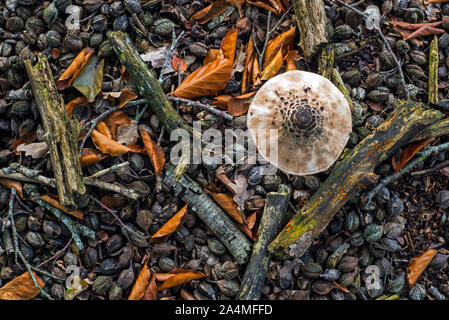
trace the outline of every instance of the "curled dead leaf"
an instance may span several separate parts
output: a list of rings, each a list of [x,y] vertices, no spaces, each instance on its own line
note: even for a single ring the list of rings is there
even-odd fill
[[[151,238],[151,243],[158,242],[163,242],[174,232],[184,223],[186,217],[187,209],[187,204],[180,210],[161,227]]]
[[[80,210],[69,211],[68,209],[59,202],[59,197],[56,195],[51,194],[48,194],[40,196],[40,199],[46,202],[52,206],[70,215],[82,220],[84,215],[82,211]]]
[[[86,47],[77,55],[73,61],[66,70],[56,82],[56,86],[58,90],[63,90],[70,86],[73,81],[83,68],[89,59],[92,54],[94,53],[94,49],[90,48],[91,47]]]
[[[30,300],[37,296],[40,291],[35,285],[33,280],[31,277],[29,272],[26,272],[18,276],[0,288],[0,300]],[[44,282],[37,274],[33,272],[33,275],[40,287],[44,287]]]
[[[213,193],[207,190],[204,190],[211,195],[214,200],[218,203],[223,210],[227,213],[236,221],[240,224],[244,224],[245,222],[245,218],[244,214],[240,211],[238,207],[232,198],[227,195],[223,193]]]
[[[148,133],[144,130],[140,130],[141,136],[147,153],[150,158],[152,164],[156,175],[160,175],[165,162],[165,156],[163,151],[161,147],[153,142],[151,138]]]
[[[435,140],[435,138],[432,138],[425,140],[409,146],[402,151],[399,162],[396,162],[395,158],[393,156],[392,161],[392,165],[395,171],[397,172],[401,170],[413,157],[416,153],[417,153],[428,144],[433,141]]]
[[[72,119],[72,114],[75,107],[79,105],[83,104],[87,102],[87,99],[83,96],[81,96],[74,99],[73,99],[66,104],[66,111],[70,119],[71,117]]]
[[[128,147],[121,144],[116,141],[115,141],[96,130],[93,130],[91,137],[96,147],[103,153],[113,156],[119,156],[124,154],[130,151]]]
[[[225,0],[217,0],[213,2],[213,3],[192,15],[190,19],[196,20],[201,24],[202,24],[206,23],[225,12],[228,7],[228,5]]]
[[[199,271],[189,270],[178,269],[170,272],[175,274],[171,277],[164,281],[160,287],[159,286],[158,291],[161,291],[170,288],[195,280],[206,277],[207,276],[203,273]]]
[[[108,100],[112,102],[116,102],[117,99],[118,101],[118,107],[121,108],[129,102],[136,99],[137,95],[133,92],[127,89],[122,90],[124,91],[118,92],[104,92],[103,94],[103,98]]]
[[[26,144],[24,143],[20,145],[15,149],[19,152],[25,152],[25,156],[30,156],[34,159],[39,159],[44,157],[47,153],[49,149],[47,143],[45,142],[38,142],[34,143]]]
[[[18,181],[10,179],[4,178],[0,178],[0,184],[10,189],[15,188],[18,195],[23,199],[23,191],[22,184]]]
[[[410,286],[413,286],[417,280],[423,272],[427,267],[437,253],[437,250],[431,249],[424,252],[424,253],[419,256],[412,258],[407,269],[407,278]]]
[[[81,164],[82,167],[89,166],[89,165],[97,163],[103,160],[109,156],[95,149],[91,148],[83,148],[81,152],[81,156],[80,160]]]
[[[151,273],[147,265],[147,263],[144,263],[144,265],[138,276],[134,285],[128,298],[128,300],[139,300],[144,296],[145,290],[146,289],[150,279]]]
[[[188,67],[186,63],[183,59],[176,56],[173,56],[171,60],[171,63],[174,70],[178,71],[178,63],[179,65],[179,70],[181,73],[186,71]]]
[[[11,147],[12,147],[13,152],[17,155],[21,155],[19,154],[21,153],[16,150],[19,145],[24,144],[28,144],[34,142],[37,138],[36,130],[33,130],[26,134],[21,137],[13,142]]]

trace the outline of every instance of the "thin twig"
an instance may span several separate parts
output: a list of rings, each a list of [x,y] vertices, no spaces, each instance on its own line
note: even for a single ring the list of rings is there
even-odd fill
[[[16,189],[12,187],[9,203],[9,218],[11,222],[11,227],[13,232],[15,260],[16,264],[18,264],[17,257],[20,257],[26,268],[27,269],[34,284],[41,294],[44,297],[49,300],[53,300],[50,295],[49,296],[39,284],[36,279],[32,270],[32,268],[26,259],[23,255],[19,247],[18,242],[18,234],[15,225],[13,213],[13,209],[14,199],[16,195]]]
[[[417,158],[410,162],[400,170],[392,175],[389,176],[381,180],[379,184],[368,193],[365,197],[365,201],[364,208],[367,209],[370,203],[373,198],[383,187],[392,182],[397,180],[399,178],[404,174],[408,172],[414,167],[425,160],[430,156],[435,153],[441,152],[442,151],[449,150],[449,142],[442,144],[437,146],[429,147],[426,151],[419,153]]]
[[[173,26],[172,33],[172,42],[170,47],[167,51],[167,55],[165,60],[158,80],[160,84],[162,84],[164,80],[165,70],[167,67],[169,62],[170,62],[173,55],[178,42],[182,37],[184,35],[184,31],[182,31],[178,37],[176,37],[175,30]]]
[[[41,267],[51,261],[57,258],[63,253],[64,253],[67,248],[69,247],[73,240],[73,238],[71,238],[63,248],[53,255],[53,256],[42,262],[38,265],[35,267],[37,268]]]
[[[225,118],[227,120],[233,120],[233,116],[223,111],[217,109],[210,105],[182,98],[179,98],[171,95],[167,95],[167,98],[172,101],[185,103],[189,106],[195,106],[221,117]]]
[[[443,168],[447,166],[449,166],[449,160],[447,160],[431,168],[417,171],[411,173],[412,176],[423,175],[431,173],[435,171]]]
[[[125,162],[117,165],[113,165],[110,167],[99,171],[86,178],[92,179],[97,178],[110,172],[113,172],[118,171],[123,167],[129,166],[129,162]]]
[[[399,61],[393,51],[389,43],[385,37],[381,29],[373,22],[373,27],[376,31],[382,40],[385,47],[389,53],[392,57],[398,69],[398,72],[400,77],[401,85],[403,88],[404,93],[407,100],[410,99],[410,96],[402,69],[402,67]],[[370,19],[366,14],[357,9],[341,0],[331,0],[332,2],[337,3],[351,10],[366,20]]]

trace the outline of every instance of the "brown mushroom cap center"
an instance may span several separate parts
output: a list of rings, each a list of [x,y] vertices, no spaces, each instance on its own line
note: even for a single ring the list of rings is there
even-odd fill
[[[316,118],[313,113],[310,106],[309,105],[305,105],[293,111],[292,114],[291,118],[293,126],[302,131],[308,131],[312,129],[316,126]]]

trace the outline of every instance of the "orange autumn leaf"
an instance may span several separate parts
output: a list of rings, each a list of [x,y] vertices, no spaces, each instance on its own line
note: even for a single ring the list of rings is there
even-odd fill
[[[191,16],[191,19],[196,20],[201,24],[202,24],[206,23],[225,12],[228,7],[226,0],[216,0],[211,4],[203,9],[197,12]]]
[[[174,232],[184,223],[186,217],[187,209],[187,204],[180,210],[171,218],[152,236],[151,241],[152,243],[157,242],[163,242]]]
[[[15,188],[18,195],[23,199],[23,193],[22,184],[18,181],[10,179],[4,178],[0,178],[0,184],[10,189]]]
[[[103,153],[113,156],[119,156],[124,154],[130,151],[128,147],[121,144],[116,141],[109,138],[103,134],[96,130],[93,130],[91,137],[96,147]]]
[[[207,54],[203,62],[203,65],[205,65],[218,59],[222,59],[224,58],[223,51],[220,49],[210,49],[207,53]]]
[[[163,297],[159,300],[176,300],[176,298],[172,296],[168,297]]]
[[[240,17],[243,17],[242,7],[246,0],[226,0],[227,3],[233,6],[237,7]]]
[[[254,56],[254,47],[253,42],[251,37],[247,44],[244,68],[242,76],[242,88],[241,93],[243,94],[247,92],[249,87],[249,81],[251,77],[252,73],[253,62]]]
[[[191,281],[206,277],[207,276],[203,273],[199,271],[190,270],[186,270],[185,272],[176,273],[174,276],[169,278],[162,283],[162,284],[158,289],[158,291],[160,291],[177,286],[178,286]]]
[[[265,67],[275,58],[279,51],[285,51],[284,54],[287,53],[287,49],[289,44],[294,40],[296,27],[294,27],[289,30],[279,35],[275,38],[269,41],[268,45],[267,46],[264,58],[264,65]]]
[[[147,263],[145,263],[137,278],[135,283],[128,298],[128,300],[139,300],[144,296],[145,290],[146,289],[150,279],[151,273],[147,265]]]
[[[223,210],[227,213],[236,221],[241,224],[245,224],[245,217],[236,204],[232,198],[227,195],[223,193],[213,193],[206,190],[220,206]]]
[[[254,241],[258,240],[257,239],[255,232],[252,231],[248,226],[249,225],[243,224],[238,224],[239,229],[249,238]]]
[[[58,90],[63,90],[69,87],[78,74],[82,69],[89,59],[92,54],[94,53],[94,49],[90,48],[91,47],[86,47],[77,55],[73,61],[66,70],[56,82],[56,86]]]
[[[257,211],[254,212],[246,218],[247,222],[247,224],[250,230],[252,230],[254,228],[257,218]]]
[[[21,137],[13,142],[11,147],[12,147],[13,152],[17,155],[20,155],[20,152],[17,152],[16,150],[19,145],[24,144],[29,144],[35,141],[37,138],[36,130],[33,130],[26,134]]]
[[[120,71],[122,79],[126,80],[130,80],[130,76],[125,67],[125,66],[122,65],[121,67],[121,71]]]
[[[233,97],[231,98],[228,104],[228,113],[233,116],[239,116],[244,114],[248,111],[250,103],[249,104],[249,99],[257,92],[253,91],[242,95],[241,96]]]
[[[103,120],[108,126],[110,130],[112,137],[113,140],[116,140],[116,135],[118,126],[127,125],[131,123],[131,121],[127,114],[121,110],[119,110],[114,112],[109,116]]]
[[[407,40],[414,39],[419,37],[423,37],[431,35],[434,35],[445,34],[445,31],[441,29],[436,28],[431,26],[425,25],[407,36],[406,39]]]
[[[40,291],[35,285],[33,280],[30,275],[28,271],[18,276],[0,288],[0,300],[30,300],[34,298],[38,295]],[[44,287],[44,282],[37,274],[33,272],[33,275],[40,287]]]
[[[336,287],[342,291],[346,293],[347,293],[351,292],[345,287],[340,285],[338,282],[334,281],[331,283]]]
[[[103,160],[109,156],[95,149],[91,148],[83,148],[81,152],[81,156],[80,160],[82,168],[83,167],[88,166],[99,162]]]
[[[437,250],[431,249],[425,252],[419,256],[412,258],[407,269],[407,278],[410,286],[413,286],[417,280],[423,272],[427,267],[437,253]]]
[[[155,276],[152,276],[146,289],[142,300],[157,300],[157,287],[156,280]]]
[[[124,91],[118,92],[107,92],[103,93],[103,98],[107,99],[112,102],[115,102],[115,100],[118,100],[118,107],[121,108],[129,102],[136,99],[137,95],[133,92],[127,89],[122,90]]]
[[[248,0],[247,3],[253,5],[271,12],[278,15],[279,13],[272,7],[264,2],[260,1],[250,1]]]
[[[96,126],[95,129],[99,131],[101,133],[107,137],[112,139],[112,135],[109,128],[104,121],[99,121]]]
[[[161,281],[165,281],[170,278],[174,276],[174,274],[166,273],[164,274],[155,274],[155,276],[156,280]]]
[[[66,104],[66,111],[70,119],[71,117],[72,119],[72,114],[75,107],[88,101],[87,100],[84,96],[82,96],[74,99],[73,99]]]
[[[161,147],[153,142],[149,134],[144,130],[140,130],[141,136],[147,153],[150,158],[152,164],[156,175],[160,175],[165,162],[165,156],[163,151]]]
[[[223,95],[217,96],[214,98],[213,105],[220,107],[226,107],[227,109],[229,103],[233,97],[231,95],[225,94],[227,95]]]
[[[301,59],[301,57],[298,53],[298,50],[289,50],[288,52],[286,66],[286,72],[288,71],[297,70],[296,64],[295,61],[297,61]]]
[[[187,291],[183,289],[181,289],[180,295],[183,300],[197,300],[192,294]]]
[[[227,32],[227,33],[223,39],[222,38],[221,48],[224,58],[230,60],[232,65],[234,62],[235,53],[236,49],[237,41],[238,29],[234,28]]]
[[[436,139],[435,138],[431,138],[426,140],[425,140],[409,146],[403,150],[400,156],[400,161],[397,163],[394,157],[392,159],[392,165],[395,171],[397,172],[401,170],[413,157],[413,156],[429,143]]]
[[[279,50],[276,55],[265,68],[262,72],[261,77],[262,80],[269,80],[270,78],[274,77],[281,68],[283,64],[286,57],[284,57],[282,50]]]
[[[261,84],[262,83],[260,70],[258,61],[257,57],[254,57],[253,60],[252,74],[252,78],[253,86],[257,86]]]
[[[428,0],[429,3],[444,3],[449,2],[449,0]]]
[[[229,59],[217,59],[201,67],[186,77],[174,92],[177,97],[189,99],[209,95],[214,95],[219,91],[224,89],[231,78],[231,74],[233,65]]]
[[[186,71],[188,67],[184,60],[175,56],[173,56],[171,60],[172,68],[177,71],[178,71],[178,63],[179,65],[179,70],[181,73]]]
[[[59,197],[56,195],[51,194],[48,194],[40,196],[40,199],[46,202],[52,206],[70,215],[82,220],[83,218],[83,212],[80,210],[69,211],[68,209],[59,202]]]

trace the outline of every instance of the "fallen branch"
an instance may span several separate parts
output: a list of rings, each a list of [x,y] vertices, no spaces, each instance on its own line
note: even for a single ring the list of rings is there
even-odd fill
[[[364,198],[364,209],[368,208],[369,204],[370,204],[372,199],[383,187],[392,182],[397,180],[403,175],[408,172],[417,165],[427,159],[431,155],[442,151],[449,150],[449,142],[437,146],[429,147],[426,151],[419,153],[417,157],[406,165],[399,171],[390,176],[387,177],[381,180],[379,184],[368,193]]]
[[[429,72],[428,95],[428,104],[437,104],[439,100],[438,93],[438,76],[439,58],[439,54],[438,37],[435,35],[430,45],[429,54]]]
[[[184,103],[190,106],[198,107],[209,112],[218,116],[222,117],[227,120],[233,120],[233,116],[224,111],[222,111],[210,105],[205,104],[198,102],[182,98],[174,97],[176,96],[167,95],[167,98],[172,101]]]
[[[264,284],[271,256],[267,248],[268,245],[279,231],[283,223],[291,192],[290,188],[285,185],[280,185],[278,192],[272,192],[267,194],[264,210],[258,230],[258,236],[257,240],[254,244],[250,260],[247,265],[238,296],[238,300],[256,300],[260,299],[261,292]]]
[[[326,27],[327,18],[323,0],[291,0],[295,12],[296,20],[300,33],[300,46],[304,54],[305,59],[309,62],[323,44],[328,42]]]
[[[44,138],[48,146],[58,194],[61,204],[71,209],[82,207],[87,204],[86,190],[82,178],[82,171],[80,161],[78,154],[77,139],[79,131],[76,121],[71,121],[67,115],[64,102],[55,85],[53,75],[45,55],[37,54],[37,63],[33,66],[30,60],[25,61],[26,68],[45,131]]]
[[[172,188],[176,196],[179,196],[182,200],[188,204],[190,209],[203,221],[212,232],[223,244],[233,256],[239,264],[243,264],[247,262],[249,258],[249,253],[251,249],[251,245],[244,235],[235,225],[227,214],[210,198],[206,195],[197,183],[185,175],[181,176],[177,183],[175,179],[175,172],[174,167],[170,166],[167,170],[163,182],[166,186]]]
[[[319,189],[286,226],[275,240],[269,245],[269,250],[278,254],[285,254],[299,256],[305,253],[314,238],[323,231],[334,216],[346,202],[376,182],[378,178],[373,172],[377,164],[391,156],[395,150],[407,143],[424,129],[444,117],[441,112],[426,108],[423,104],[409,101],[397,107],[387,120],[382,123],[374,132],[363,140],[341,160],[337,163],[328,178]]]

